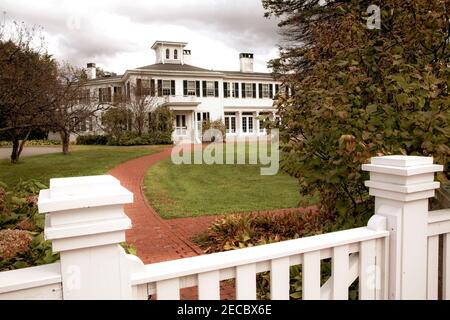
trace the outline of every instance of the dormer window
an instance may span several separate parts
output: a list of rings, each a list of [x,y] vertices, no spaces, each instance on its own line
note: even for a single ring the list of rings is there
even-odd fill
[[[174,51],[174,59],[177,60],[178,58],[178,52],[176,48]]]
[[[170,59],[170,50],[168,49],[166,49],[166,59]]]

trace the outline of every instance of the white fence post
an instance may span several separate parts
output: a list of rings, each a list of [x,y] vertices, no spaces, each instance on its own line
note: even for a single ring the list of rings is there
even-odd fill
[[[370,181],[365,182],[370,191],[370,195],[375,196],[375,214],[387,217],[387,227],[390,232],[389,243],[389,299],[426,299],[427,295],[427,235],[428,199],[434,196],[434,190],[439,188],[439,182],[434,182],[434,173],[443,170],[443,165],[433,165],[433,157],[401,156],[384,156],[371,158],[371,164],[362,165],[363,170],[370,171]]]
[[[53,251],[60,252],[63,289],[63,299],[132,299],[132,293],[130,282],[129,264],[125,252],[119,243],[125,241],[125,230],[131,228],[131,221],[124,213],[122,204],[133,203],[133,194],[120,185],[119,181],[111,176],[94,176],[90,177],[50,179],[50,189],[40,191],[38,206],[40,213],[46,213],[45,238],[52,241]]]

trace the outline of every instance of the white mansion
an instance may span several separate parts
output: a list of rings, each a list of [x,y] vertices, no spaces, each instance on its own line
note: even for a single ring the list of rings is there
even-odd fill
[[[256,137],[266,133],[257,116],[265,114],[272,118],[276,115],[273,105],[273,98],[280,88],[281,84],[276,82],[269,73],[261,73],[253,72],[253,53],[240,53],[240,71],[222,71],[208,70],[190,65],[191,51],[184,49],[187,43],[164,41],[156,41],[152,47],[156,54],[155,64],[128,70],[122,76],[111,76],[96,78],[96,68],[94,63],[88,63],[88,86],[91,93],[97,95],[107,102],[114,102],[114,96],[123,94],[132,99],[132,88],[144,89],[148,88],[157,99],[157,104],[166,106],[174,112],[175,118],[173,137],[173,141],[200,142],[201,126],[202,121],[207,119],[211,121],[221,119],[225,125],[227,135],[234,135],[238,137]],[[91,124],[85,127],[86,133],[96,131],[95,126]]]

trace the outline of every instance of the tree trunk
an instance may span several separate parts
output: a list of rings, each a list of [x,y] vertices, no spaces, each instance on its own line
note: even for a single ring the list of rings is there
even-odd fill
[[[28,129],[27,133],[24,139],[21,140],[20,143],[18,151],[18,158],[19,158],[28,139],[31,133],[31,129]]]
[[[70,137],[70,133],[64,132],[65,131],[60,131],[60,135],[62,143],[62,150],[63,154],[69,154]]]
[[[11,163],[15,164],[16,163],[18,162],[20,154],[19,152],[20,146],[20,142],[17,136],[12,139],[12,148],[11,159]]]

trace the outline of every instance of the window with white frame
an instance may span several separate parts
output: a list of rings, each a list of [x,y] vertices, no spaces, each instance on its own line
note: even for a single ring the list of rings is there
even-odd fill
[[[224,97],[231,97],[232,91],[231,84],[233,83],[227,82],[224,87]]]
[[[265,124],[268,119],[269,119],[270,115],[271,114],[265,113],[261,113],[259,116],[259,132],[265,134],[266,132]]]
[[[253,133],[253,119],[254,121],[253,113],[251,112],[244,112],[243,111],[241,120],[242,122],[242,131],[244,134]]]
[[[150,95],[151,91],[150,84],[150,80],[148,79],[143,79],[142,82],[142,86],[141,90],[142,95]]]
[[[239,87],[238,83],[233,82],[232,84],[231,82],[231,96],[234,98],[238,98],[239,96]]]
[[[244,87],[245,93],[245,97],[253,97],[253,84],[251,83],[247,83],[243,84],[245,85]]]
[[[178,59],[178,52],[176,48],[174,51],[174,58],[175,60]]]
[[[225,112],[225,116],[224,117],[225,121],[226,133],[230,133],[231,134],[236,133],[236,116],[235,112]]]
[[[162,94],[165,96],[170,96],[171,94],[171,81],[169,80],[163,80],[162,83]]]
[[[207,87],[206,86],[207,91],[206,89],[207,96],[215,96],[215,85],[214,81],[207,81],[206,83]]]
[[[271,85],[267,84],[262,84],[262,97],[265,98],[270,98],[270,90],[269,86]]]
[[[166,59],[170,59],[170,50],[168,49],[166,49]]]
[[[195,96],[196,94],[196,81],[187,81],[187,95],[191,96]]]

